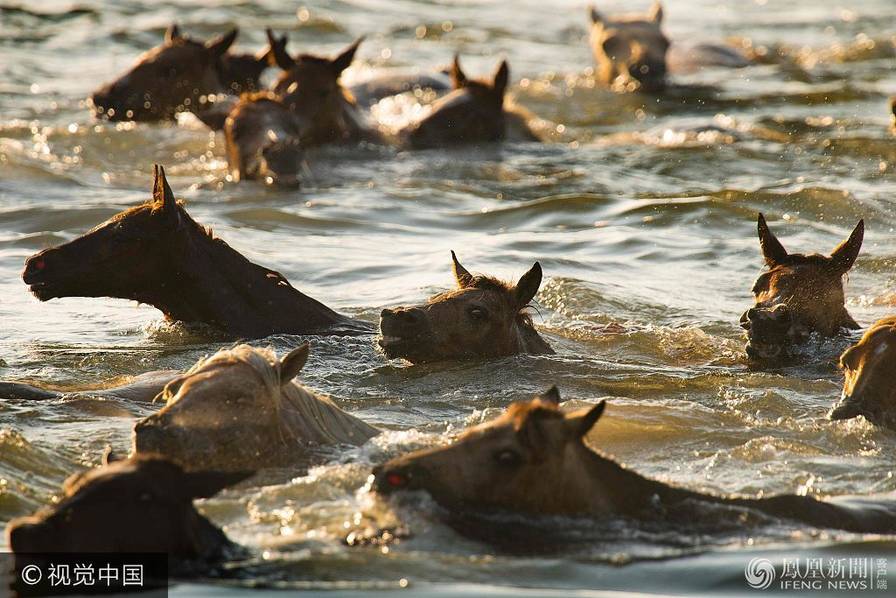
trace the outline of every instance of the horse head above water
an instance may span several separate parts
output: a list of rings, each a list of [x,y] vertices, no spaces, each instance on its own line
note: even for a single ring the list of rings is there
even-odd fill
[[[194,220],[176,199],[160,166],[156,166],[152,200],[118,214],[73,241],[41,251],[26,260],[23,279],[35,296],[42,301],[60,297],[110,297],[134,300],[157,307],[171,320],[209,324],[234,337],[258,338],[277,333],[306,334],[313,333],[332,334],[337,326],[347,325],[350,329],[339,329],[340,334],[368,333],[369,327],[339,314],[297,290],[280,274],[251,262]]]
[[[209,96],[228,92],[221,78],[224,57],[239,33],[236,29],[206,42],[200,42],[182,35],[175,24],[167,30],[163,43],[140,56],[135,65],[113,82],[105,85],[91,95],[90,102],[97,116],[114,121],[156,121],[173,119],[178,112],[200,110],[204,107],[203,100]]]
[[[134,453],[160,454],[188,469],[199,467],[226,470],[255,469],[294,462],[304,456],[309,445],[340,444],[360,445],[377,434],[378,430],[341,410],[329,398],[317,396],[294,381],[308,358],[310,346],[306,343],[291,352],[281,360],[271,351],[240,345],[199,361],[187,372],[167,385],[161,395],[166,404],[163,409],[139,422],[134,429]]]
[[[251,476],[251,472],[185,471],[180,467],[158,456],[148,455],[107,463],[102,467],[71,476],[63,486],[63,499],[33,515],[12,520],[7,527],[8,546],[14,553],[151,553],[167,553],[169,558],[216,559],[221,557],[224,550],[232,545],[221,530],[196,511],[192,503],[194,499],[211,497],[223,489]]]
[[[469,79],[461,68],[459,58],[456,54],[450,72],[453,91],[433,103],[428,114],[399,133],[402,142],[414,148],[424,148],[467,143],[495,142],[505,139],[507,130],[507,117],[504,104],[509,80],[509,68],[506,60],[500,63],[491,79]]]
[[[592,49],[597,64],[596,77],[603,85],[618,85],[624,88],[649,92],[661,91],[666,86],[667,56],[670,43],[662,31],[663,8],[657,0],[646,15],[622,15],[609,18],[602,15],[592,6],[589,11],[591,20],[590,37]]]
[[[866,331],[860,341],[842,354],[840,362],[845,378],[840,402],[830,412],[830,419],[847,419],[861,415],[873,423],[891,428],[896,430],[896,317],[889,317],[879,321]]]
[[[455,290],[436,295],[420,306],[386,309],[381,312],[380,328],[382,336],[378,343],[388,357],[405,359],[413,363],[472,357],[493,357],[524,353],[540,354],[553,352],[546,342],[538,335],[526,310],[539,289],[542,278],[541,266],[538,262],[513,285],[487,276],[473,275],[462,266],[452,251],[454,276],[457,286]]]
[[[303,53],[292,58],[285,49],[285,43],[278,43],[269,29],[268,35],[272,49],[273,60],[283,71],[274,83],[272,91],[297,118],[300,124],[302,144],[307,146],[339,141],[355,140],[364,134],[359,123],[354,100],[340,83],[340,76],[352,63],[363,37],[359,38],[336,56],[332,58]]]
[[[531,400],[514,403],[498,418],[466,430],[449,445],[416,451],[394,459],[374,469],[371,486],[378,494],[387,496],[406,491],[423,490],[450,513],[465,515],[477,512],[511,513],[532,516],[546,515],[583,516],[596,518],[629,517],[647,520],[667,519],[669,511],[682,509],[686,518],[696,516],[700,507],[720,505],[735,523],[744,520],[744,508],[818,527],[866,532],[889,533],[896,531],[896,508],[891,503],[856,507],[817,500],[810,497],[784,494],[760,499],[710,495],[688,490],[646,478],[626,468],[586,445],[585,440],[605,412],[606,401],[571,412],[564,412],[559,408],[560,396],[555,387]]]
[[[769,270],[758,277],[752,290],[756,304],[743,314],[740,321],[747,334],[746,350],[749,357],[756,360],[772,360],[786,358],[793,347],[805,341],[812,332],[830,338],[845,329],[859,329],[858,325],[846,310],[843,277],[853,266],[861,249],[864,233],[864,222],[860,221],[847,240],[842,243],[828,256],[816,254],[790,254],[770,230],[763,215],[758,216],[758,232],[762,253]]]

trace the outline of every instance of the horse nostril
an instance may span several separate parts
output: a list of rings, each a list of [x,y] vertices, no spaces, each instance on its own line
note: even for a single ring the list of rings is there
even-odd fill
[[[408,479],[404,474],[394,471],[386,474],[385,479],[389,486],[395,488],[399,488],[403,487],[407,485]]]

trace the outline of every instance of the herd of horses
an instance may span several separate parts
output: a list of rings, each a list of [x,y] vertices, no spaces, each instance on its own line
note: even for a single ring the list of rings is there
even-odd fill
[[[103,466],[67,479],[60,502],[7,525],[9,545],[14,552],[74,551],[165,552],[177,559],[224,559],[233,546],[223,533],[194,509],[192,499],[209,496],[261,469],[292,464],[318,445],[362,445],[381,431],[295,381],[310,354],[307,342],[284,356],[244,344],[219,351],[186,371],[149,372],[126,385],[98,392],[125,400],[162,402],[163,408],[135,425],[131,457],[106,456]],[[210,326],[237,340],[261,339],[270,335],[370,335],[387,358],[419,363],[553,352],[527,313],[543,279],[539,262],[513,283],[470,272],[451,254],[455,287],[419,305],[382,310],[378,332],[367,322],[346,317],[296,289],[279,273],[250,261],[191,217],[169,186],[162,167],[156,166],[151,200],[120,213],[71,242],[39,252],[27,259],[22,278],[39,301],[73,296],[126,298],[156,307],[170,320]],[[256,178],[271,184],[299,184],[304,150],[315,145],[363,141],[396,143],[409,148],[538,138],[526,124],[527,114],[504,102],[510,74],[505,61],[488,80],[467,79],[456,57],[447,73],[374,79],[349,90],[340,85],[340,75],[351,63],[361,39],[333,58],[287,54],[286,39],[268,32],[268,47],[257,54],[230,54],[236,30],[203,44],[170,27],[162,45],[142,56],[127,74],[93,94],[91,102],[98,116],[111,120],[162,121],[187,110],[224,135],[232,178]],[[383,496],[423,489],[449,512],[489,511],[593,517],[615,515],[660,520],[672,511],[710,504],[734,522],[751,511],[812,526],[860,532],[896,533],[896,502],[854,498],[823,501],[797,494],[758,498],[713,496],[646,479],[584,443],[606,408],[605,400],[576,412],[563,412],[559,391],[554,387],[529,401],[512,404],[498,419],[469,429],[448,445],[407,454],[374,468],[368,487]],[[828,255],[789,253],[759,214],[758,240],[766,268],[753,286],[754,304],[740,318],[747,337],[746,356],[752,367],[776,367],[808,358],[801,348],[816,338],[847,339],[847,332],[861,328],[847,311],[843,280],[856,261],[863,243],[864,222]],[[647,14],[610,18],[590,10],[596,79],[604,85],[655,93],[666,83],[668,41],[661,30],[662,8],[657,3]],[[896,316],[876,322],[839,360],[845,376],[842,398],[830,411],[832,420],[863,416],[877,426],[896,427]],[[422,87],[440,95],[424,118],[396,132],[367,128],[362,109],[377,98]],[[17,382],[0,383],[4,399],[56,400],[63,394]],[[729,50],[703,47],[700,55],[736,68],[745,58]],[[268,67],[281,70],[270,90],[262,87],[259,78]]]

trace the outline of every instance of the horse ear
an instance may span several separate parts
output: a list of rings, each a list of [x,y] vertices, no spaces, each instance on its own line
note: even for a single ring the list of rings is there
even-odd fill
[[[473,282],[473,276],[459,262],[454,251],[452,249],[451,253],[453,265],[453,273],[459,288],[465,288]]]
[[[222,471],[197,471],[195,472],[184,472],[177,486],[182,498],[189,500],[196,498],[209,498],[224,489],[252,476],[255,472],[247,471],[226,472]]]
[[[548,389],[548,390],[541,394],[536,397],[537,398],[555,405],[560,405],[561,397],[558,389],[556,385],[554,385]]]
[[[268,46],[257,54],[257,60],[266,62],[270,66],[278,66],[276,55],[278,50],[288,56],[285,51],[285,49],[287,42],[287,37],[285,34],[279,38],[275,37],[272,31],[268,28],[266,31],[268,42]]]
[[[279,372],[281,386],[288,384],[297,376],[304,366],[308,358],[310,351],[310,343],[307,342],[290,352],[286,357],[281,360]]]
[[[101,463],[103,466],[107,466],[112,463],[123,460],[123,457],[116,453],[111,445],[106,445],[103,451],[101,459]]]
[[[181,34],[178,26],[176,23],[172,23],[167,29],[165,33],[164,39],[166,43],[172,43],[181,38]]]
[[[506,60],[502,60],[495,73],[493,80],[493,89],[498,97],[503,98],[508,84],[509,76],[509,67]]]
[[[278,41],[269,27],[266,31],[268,41],[272,54],[272,66],[277,66],[283,70],[287,71],[291,69],[295,66],[295,60],[286,52],[287,36],[285,35]]]
[[[786,261],[789,254],[777,238],[770,230],[762,213],[759,213],[758,220],[758,233],[761,249],[765,262],[770,268]]]
[[[601,400],[598,404],[592,407],[576,411],[566,416],[565,418],[568,429],[574,438],[582,438],[590,431],[603,414],[606,406],[606,400]]]
[[[340,54],[336,58],[331,61],[331,65],[335,73],[338,75],[350,66],[353,60],[360,43],[364,40],[364,36],[361,36]]]
[[[860,220],[848,239],[843,242],[835,248],[831,255],[831,259],[834,266],[839,271],[844,273],[851,269],[857,258],[863,242],[864,232],[864,220]]]
[[[594,5],[589,5],[589,14],[592,24],[603,24],[603,18],[597,10]]]
[[[452,83],[452,87],[455,89],[460,89],[466,86],[468,80],[460,65],[459,59],[459,55],[455,54],[450,70],[450,75]]]
[[[234,28],[229,32],[206,42],[205,46],[214,56],[219,58],[227,52],[236,39],[239,32],[239,28]]]
[[[538,292],[542,279],[542,269],[539,262],[536,262],[531,269],[520,278],[513,290],[517,306],[520,309],[528,305]]]
[[[163,212],[176,215],[178,206],[174,195],[166,179],[164,168],[160,165],[156,164],[154,168],[153,200],[157,208],[161,208]]]
[[[661,23],[664,15],[663,12],[663,8],[661,3],[659,0],[655,0],[648,14],[648,18],[657,24]]]

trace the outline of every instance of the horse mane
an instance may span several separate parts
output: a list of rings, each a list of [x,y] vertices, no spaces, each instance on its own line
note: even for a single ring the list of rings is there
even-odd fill
[[[280,362],[272,348],[256,348],[244,343],[228,349],[223,349],[210,356],[201,359],[182,375],[168,384],[159,396],[166,402],[174,396],[182,383],[194,375],[224,366],[243,364],[249,367],[264,387],[266,395],[272,399],[282,441],[291,440],[324,444],[360,444],[379,433],[377,429],[340,409],[329,397],[319,396],[293,380],[281,385]]]

